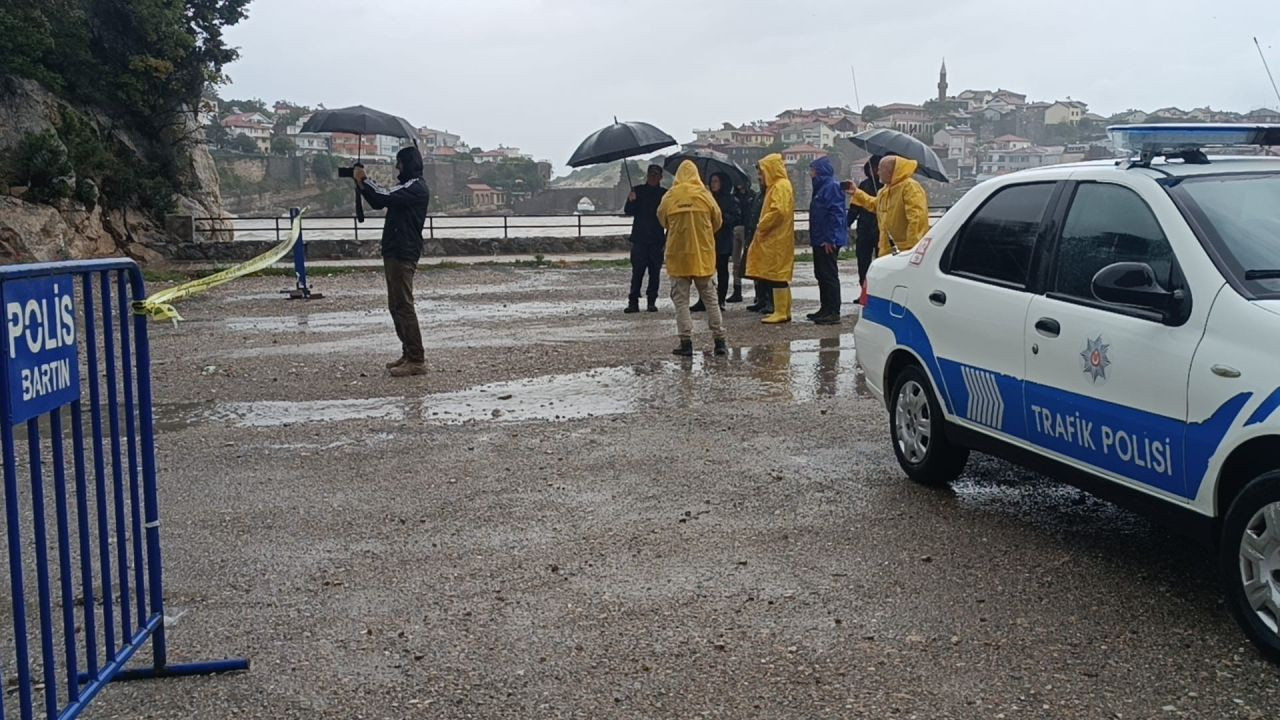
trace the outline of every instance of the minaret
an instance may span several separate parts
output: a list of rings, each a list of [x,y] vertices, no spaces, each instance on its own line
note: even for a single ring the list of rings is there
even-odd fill
[[[948,96],[947,93],[948,88],[947,77],[947,72],[945,62],[945,58],[943,58],[939,76],[938,89],[938,102],[945,102]]]

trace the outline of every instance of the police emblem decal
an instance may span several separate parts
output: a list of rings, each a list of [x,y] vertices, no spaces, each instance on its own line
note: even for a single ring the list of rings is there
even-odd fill
[[[1112,364],[1107,354],[1111,345],[1104,343],[1100,335],[1094,340],[1086,339],[1086,348],[1080,353],[1082,372],[1089,375],[1094,383],[1107,381],[1106,369]]]

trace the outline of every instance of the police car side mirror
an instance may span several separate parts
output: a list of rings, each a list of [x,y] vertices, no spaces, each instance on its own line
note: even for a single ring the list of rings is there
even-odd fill
[[[1159,314],[1164,321],[1168,321],[1178,314],[1183,298],[1183,292],[1168,290],[1160,284],[1150,264],[1136,262],[1120,262],[1102,268],[1093,278],[1092,290],[1096,298],[1104,302],[1127,305],[1150,310]]]

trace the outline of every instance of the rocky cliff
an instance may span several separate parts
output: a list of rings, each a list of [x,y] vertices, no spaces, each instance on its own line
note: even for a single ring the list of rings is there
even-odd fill
[[[24,188],[0,187],[0,262],[45,261],[127,255],[145,263],[159,261],[170,255],[174,244],[154,217],[102,197],[92,204],[68,198],[45,204],[23,201]],[[125,148],[125,154],[119,161],[130,162],[156,143],[182,144],[177,172],[184,190],[171,199],[175,213],[204,217],[224,217],[217,172],[205,146],[190,139],[201,137],[193,114],[161,138],[144,137],[114,122],[108,115],[95,108],[74,107],[34,81],[0,75],[0,160],[10,155],[26,135],[57,131],[61,120],[69,113],[85,120],[115,147]]]

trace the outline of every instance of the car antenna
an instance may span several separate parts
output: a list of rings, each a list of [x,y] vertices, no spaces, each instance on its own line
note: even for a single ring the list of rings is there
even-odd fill
[[[1265,56],[1260,46],[1260,43],[1255,35],[1253,39],[1260,56],[1262,62],[1267,75],[1278,101],[1280,101],[1280,87],[1278,87],[1275,79],[1270,69]]]

